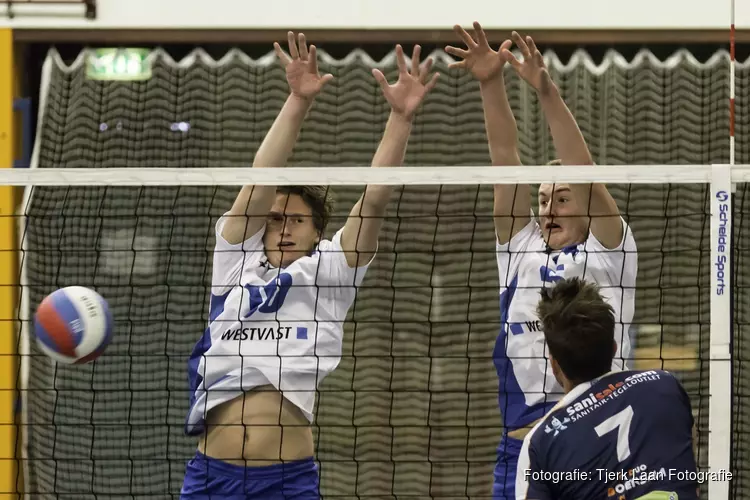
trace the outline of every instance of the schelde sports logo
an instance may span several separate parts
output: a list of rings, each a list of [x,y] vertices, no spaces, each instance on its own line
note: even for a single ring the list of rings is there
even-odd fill
[[[726,285],[726,276],[725,269],[727,265],[728,259],[726,248],[727,246],[727,228],[729,217],[729,196],[728,192],[723,190],[716,193],[716,198],[719,203],[718,210],[719,222],[717,242],[717,257],[714,264],[717,284],[716,287],[716,295],[723,296]]]

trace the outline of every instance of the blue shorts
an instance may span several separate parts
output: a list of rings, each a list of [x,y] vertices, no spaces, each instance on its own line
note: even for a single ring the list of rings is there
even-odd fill
[[[318,467],[312,458],[275,465],[258,467],[247,467],[230,464],[197,452],[194,458],[188,462],[180,498],[182,500],[249,500],[253,499],[274,500],[320,500]]]
[[[493,500],[515,500],[515,485],[518,462],[523,441],[505,436],[504,435],[497,449],[497,460],[494,472],[494,479],[492,496]]]

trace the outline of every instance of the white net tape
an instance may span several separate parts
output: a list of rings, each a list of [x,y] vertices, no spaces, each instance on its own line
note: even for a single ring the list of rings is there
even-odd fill
[[[278,169],[201,168],[197,169],[167,168],[109,168],[105,169],[61,168],[47,170],[21,169],[0,172],[0,185],[32,186],[232,186],[255,185],[305,185],[360,186],[369,184],[382,185],[420,185],[427,186],[458,185],[517,184],[520,178],[532,185],[547,182],[585,183],[590,182],[635,184],[685,184],[708,183],[712,178],[711,168],[707,165],[647,165],[549,166],[509,167],[467,166],[454,167],[444,166],[392,167],[289,167]],[[734,165],[731,171],[731,183],[746,182],[750,179],[750,165]]]

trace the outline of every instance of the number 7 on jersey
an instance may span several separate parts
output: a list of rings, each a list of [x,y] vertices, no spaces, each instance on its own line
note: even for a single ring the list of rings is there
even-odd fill
[[[601,437],[614,430],[617,429],[617,456],[619,463],[630,457],[629,437],[630,427],[633,416],[633,407],[629,405],[621,411],[603,421],[603,422],[594,428],[598,436]]]

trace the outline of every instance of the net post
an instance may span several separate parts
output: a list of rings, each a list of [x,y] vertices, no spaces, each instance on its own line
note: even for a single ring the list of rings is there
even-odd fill
[[[17,499],[17,453],[16,398],[17,394],[16,379],[17,361],[15,321],[15,290],[14,283],[16,265],[15,232],[13,228],[14,198],[13,186],[1,185],[0,190],[0,252],[0,490],[5,498]],[[13,110],[13,102],[15,86],[14,77],[13,36],[12,29],[0,29],[0,170],[12,169],[15,149]]]
[[[730,470],[732,397],[731,390],[732,375],[731,360],[732,317],[731,312],[731,252],[732,196],[731,165],[712,165],[712,174],[710,188],[711,217],[710,221],[711,243],[710,347],[709,370],[710,375],[709,408],[708,464],[712,479],[708,483],[708,499],[713,500],[725,500],[729,498],[729,481],[725,479]]]

